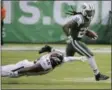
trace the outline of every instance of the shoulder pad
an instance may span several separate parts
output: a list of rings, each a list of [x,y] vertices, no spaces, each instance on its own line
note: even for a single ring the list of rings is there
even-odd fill
[[[78,22],[78,27],[79,25],[84,23],[84,19],[83,19],[82,15],[76,15],[74,16],[73,17],[73,22],[74,20],[77,24]]]
[[[66,18],[64,22],[64,24],[65,24],[71,21],[74,22],[75,22],[79,25],[78,26],[83,23],[84,23],[84,19],[83,19],[82,15],[78,15],[80,14],[72,16]]]

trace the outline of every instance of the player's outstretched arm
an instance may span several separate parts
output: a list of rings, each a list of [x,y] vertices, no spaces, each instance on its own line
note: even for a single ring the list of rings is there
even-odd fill
[[[68,56],[70,57],[64,57],[64,62],[77,61],[83,61],[83,62],[87,60],[88,59],[84,56],[78,57],[74,56],[76,57],[72,56]]]
[[[45,46],[41,48],[38,52],[39,52],[39,54],[46,52],[51,52],[52,48],[51,46],[47,45],[45,45]]]
[[[57,49],[54,48],[48,45],[46,45],[39,50],[39,54],[46,52],[50,53],[48,52],[55,52],[53,51],[59,52],[65,55],[65,52],[61,50]]]

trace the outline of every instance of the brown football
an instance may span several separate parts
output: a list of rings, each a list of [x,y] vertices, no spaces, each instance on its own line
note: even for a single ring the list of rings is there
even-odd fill
[[[93,31],[89,31],[89,29],[86,33],[86,36],[93,38],[93,37],[97,37],[97,34]]]

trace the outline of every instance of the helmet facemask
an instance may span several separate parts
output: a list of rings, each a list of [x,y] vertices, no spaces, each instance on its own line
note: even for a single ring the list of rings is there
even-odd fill
[[[85,13],[86,13],[86,17],[89,19],[92,19],[94,17],[95,11],[96,10],[86,10]]]
[[[63,54],[59,53],[54,53],[56,52],[52,53],[50,56],[50,59],[54,61],[56,64],[57,62],[57,65],[62,63],[62,62],[64,58]]]
[[[84,5],[82,5],[82,14],[87,18],[90,20],[94,17],[95,11],[94,7],[91,5],[84,3]]]

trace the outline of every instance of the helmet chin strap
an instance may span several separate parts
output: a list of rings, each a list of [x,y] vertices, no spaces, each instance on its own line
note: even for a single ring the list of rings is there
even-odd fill
[[[87,14],[85,17],[90,20],[94,19],[93,18],[93,16],[89,17]]]
[[[93,16],[89,17],[85,11],[84,10],[82,14],[88,19],[91,20],[93,19]]]
[[[90,20],[92,20],[92,17],[85,16]]]

